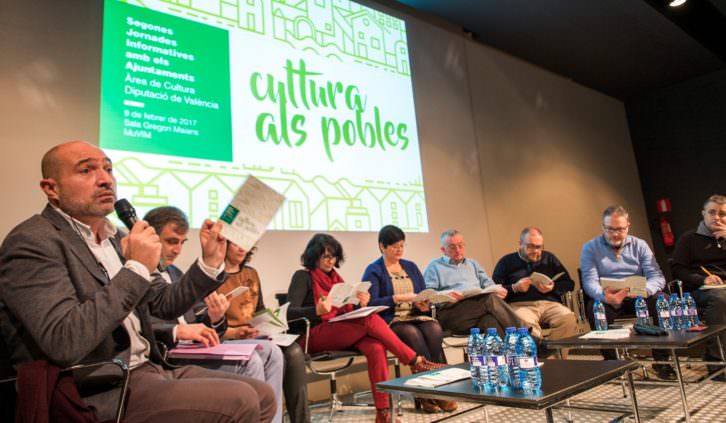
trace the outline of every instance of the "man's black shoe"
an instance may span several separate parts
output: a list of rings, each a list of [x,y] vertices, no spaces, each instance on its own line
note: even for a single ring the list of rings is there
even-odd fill
[[[675,371],[671,365],[667,364],[653,364],[652,367],[659,379],[664,380],[675,380],[677,379]]]
[[[723,368],[723,366],[715,365],[707,365],[708,374],[710,375],[717,372]],[[703,357],[703,361],[710,361],[717,362],[721,361],[721,360],[706,353]],[[726,382],[726,373],[722,373],[710,380],[721,382]]]

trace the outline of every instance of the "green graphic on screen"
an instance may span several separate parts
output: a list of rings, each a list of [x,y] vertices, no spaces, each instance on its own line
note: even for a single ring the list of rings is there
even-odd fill
[[[287,197],[269,229],[298,230],[376,231],[385,224],[395,224],[408,231],[428,231],[427,217],[405,25],[402,20],[347,0],[276,1],[238,0],[120,1],[105,0],[102,68],[100,142],[114,162],[120,195],[129,199],[141,213],[156,206],[175,205],[187,212],[194,227],[206,218],[219,218],[237,188],[251,173]]]

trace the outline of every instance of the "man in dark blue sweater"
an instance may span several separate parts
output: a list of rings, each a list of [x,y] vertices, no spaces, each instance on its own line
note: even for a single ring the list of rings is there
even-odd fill
[[[560,339],[574,336],[577,332],[576,318],[573,312],[561,303],[561,296],[575,287],[567,271],[558,259],[552,253],[543,250],[543,236],[541,231],[534,227],[528,227],[521,230],[518,250],[501,258],[495,267],[492,278],[508,290],[507,300],[520,318],[532,327],[532,334],[541,338],[541,325],[548,325],[551,329],[550,339]],[[548,277],[543,278],[535,272]],[[549,278],[554,283],[547,283]]]

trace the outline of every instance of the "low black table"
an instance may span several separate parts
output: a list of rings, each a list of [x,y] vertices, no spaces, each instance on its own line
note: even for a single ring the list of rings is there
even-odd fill
[[[628,361],[544,360],[541,370],[543,381],[541,391],[527,395],[524,391],[507,389],[496,391],[481,390],[473,386],[470,378],[434,388],[405,385],[406,380],[419,376],[419,374],[378,383],[377,389],[394,393],[407,392],[419,397],[469,401],[487,405],[493,405],[540,410],[544,408],[548,422],[553,422],[551,407],[576,395],[627,373],[629,382],[634,417],[636,422],[640,422],[631,371],[639,367],[637,363]],[[453,366],[468,369],[468,362]]]
[[[706,341],[711,337],[715,335],[719,348],[722,364],[724,360],[723,348],[720,339],[717,335],[726,330],[726,325],[713,325],[700,332],[670,331],[668,336],[652,336],[633,334],[626,338],[610,340],[602,339],[582,339],[578,336],[557,340],[546,340],[542,342],[547,348],[590,349],[615,349],[620,358],[618,350],[641,349],[665,349],[670,350],[676,373],[681,395],[682,404],[686,423],[690,422],[690,415],[686,398],[685,385],[680,367],[680,361],[676,351],[689,348]]]

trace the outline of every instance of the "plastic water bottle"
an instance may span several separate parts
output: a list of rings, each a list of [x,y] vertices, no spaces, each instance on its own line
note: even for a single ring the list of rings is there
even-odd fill
[[[687,320],[688,328],[701,325],[701,323],[698,317],[697,306],[695,300],[689,292],[685,293],[682,301],[683,303],[683,307],[684,321]],[[687,319],[685,318],[687,315]]]
[[[491,354],[492,340],[487,329],[487,334],[484,338],[482,351],[483,351],[484,360],[482,366],[482,384],[483,388],[491,390],[497,389],[499,385],[498,374],[496,370],[496,366],[494,360],[491,360]]]
[[[672,330],[673,328],[672,322],[670,316],[670,311],[668,303],[662,293],[658,298],[656,305],[656,309],[658,316],[658,324],[661,329],[666,330]]]
[[[647,305],[645,301],[642,296],[637,296],[635,301],[635,305],[636,323],[641,324],[650,324],[649,314]]]
[[[593,306],[593,309],[595,328],[596,331],[604,331],[608,329],[608,325],[605,312],[604,306],[602,302],[596,299]]]
[[[679,330],[683,328],[682,321],[682,314],[683,309],[681,301],[677,294],[674,293],[670,295],[669,308],[673,330]]]
[[[518,331],[517,354],[518,354],[520,382],[521,387],[524,391],[529,392],[538,391],[541,387],[542,379],[540,370],[538,366],[537,357],[537,347],[535,341],[529,334],[527,328],[520,328]]]
[[[489,367],[489,373],[491,388],[505,388],[508,386],[509,372],[504,350],[504,345],[495,328],[487,328],[487,335],[484,340],[486,350],[488,351],[488,358],[487,363]]]
[[[479,328],[471,328],[467,344],[467,353],[469,357],[471,378],[473,385],[477,387],[480,387],[482,362],[481,351],[482,341]]]
[[[520,389],[521,387],[519,376],[519,371],[517,347],[518,338],[517,329],[514,327],[508,327],[506,330],[506,335],[504,341],[504,351],[507,362],[509,373],[509,385],[514,389]]]

